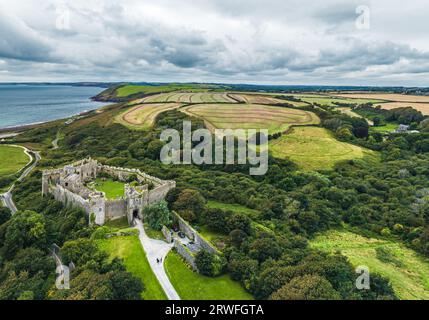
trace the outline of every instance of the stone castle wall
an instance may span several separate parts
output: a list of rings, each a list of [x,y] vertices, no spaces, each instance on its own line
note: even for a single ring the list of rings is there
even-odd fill
[[[105,202],[105,218],[108,220],[112,220],[117,219],[124,216],[126,213],[126,201],[123,199],[119,199],[117,200],[110,200]]]
[[[173,217],[174,220],[178,222],[180,230],[185,233],[188,238],[192,240],[202,248],[210,253],[214,254],[218,253],[218,250],[208,241],[199,235],[199,233],[193,228],[177,213],[173,211],[172,213]]]
[[[80,196],[66,189],[59,185],[56,185],[50,192],[52,193],[55,199],[56,200],[63,203],[67,206],[74,206],[78,207],[82,209],[88,214],[90,213],[90,205],[88,200],[86,200]]]
[[[166,181],[165,183],[159,186],[154,189],[149,191],[148,196],[148,200],[147,200],[149,205],[156,203],[164,199],[167,194],[169,190],[173,189],[175,186],[175,182],[173,181]]]
[[[192,252],[188,251],[186,247],[184,247],[184,245],[180,243],[180,241],[176,239],[174,239],[174,247],[179,255],[183,257],[190,265],[193,269],[193,270],[198,272],[198,269],[196,265],[195,258],[191,253]]]
[[[90,216],[95,214],[95,223],[102,226],[106,220],[115,219],[126,216],[131,223],[134,211],[142,218],[142,209],[147,205],[156,203],[165,198],[168,191],[175,187],[175,181],[165,181],[147,174],[137,169],[132,169],[116,167],[98,164],[96,160],[88,158],[75,162],[60,169],[44,170],[42,177],[42,195],[46,195],[50,192],[54,194],[55,199],[67,205],[74,205],[83,209]],[[139,186],[139,192],[133,192],[132,188],[127,185],[123,199],[108,200],[103,196],[86,188],[84,183],[96,179],[98,172],[105,172],[117,178],[122,181],[126,181],[132,175],[136,175],[138,182],[146,185]],[[146,184],[151,184],[153,189],[149,191]]]

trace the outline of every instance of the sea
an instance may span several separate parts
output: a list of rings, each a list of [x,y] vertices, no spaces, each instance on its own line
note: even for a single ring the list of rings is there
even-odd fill
[[[0,129],[5,128],[45,122],[65,118],[102,107],[107,104],[93,101],[89,99],[104,90],[104,88],[94,87],[59,85],[39,85],[7,84],[0,84]]]

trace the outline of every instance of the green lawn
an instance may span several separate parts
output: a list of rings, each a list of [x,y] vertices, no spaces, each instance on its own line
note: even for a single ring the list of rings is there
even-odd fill
[[[378,157],[376,152],[351,144],[337,140],[331,132],[323,128],[315,127],[308,127],[303,126],[295,127],[290,133],[284,134],[279,138],[269,141],[269,150],[274,157],[283,159],[288,158],[297,163],[299,167],[305,170],[323,170],[332,169],[338,161],[357,159],[367,159],[376,160]]]
[[[145,289],[141,297],[146,300],[166,300],[167,298],[163,290],[149,265],[144,251],[137,236],[119,236],[107,239],[97,240],[97,242],[101,250],[107,252],[112,259],[116,257],[123,259],[126,269],[143,282]]]
[[[245,291],[243,287],[239,283],[232,280],[229,275],[225,275],[214,278],[204,276],[192,271],[183,261],[181,257],[176,252],[170,252],[167,256],[164,262],[167,274],[182,300],[248,300],[253,299],[251,295]]]
[[[389,279],[398,297],[402,299],[429,299],[429,260],[424,258],[411,249],[398,242],[373,238],[367,238],[348,231],[331,230],[318,236],[310,243],[310,247],[333,253],[339,251],[349,258],[350,262],[355,266],[363,265],[368,267],[370,272],[377,273],[384,276]]]
[[[106,179],[105,181],[99,178],[95,180],[95,184],[92,186],[97,190],[105,193],[107,198],[110,199],[116,199],[116,198],[124,196],[124,191],[125,183],[118,181],[114,181],[110,179]]]
[[[154,86],[142,85],[128,85],[121,87],[116,90],[116,95],[119,97],[125,97],[133,94],[142,93],[146,94],[163,93],[181,90],[190,91],[204,91],[204,89],[215,88],[218,86],[212,85],[185,84],[169,84],[167,85]]]
[[[13,174],[17,172],[23,168],[30,160],[29,156],[25,153],[23,148],[15,146],[5,145],[0,145],[0,177],[2,177]]]
[[[379,132],[383,133],[386,132],[391,132],[397,129],[398,128],[398,124],[392,123],[387,123],[386,125],[373,127],[370,128],[370,131]]]
[[[219,202],[217,201],[209,200],[206,205],[209,208],[215,208],[225,210],[227,210],[238,213],[242,213],[250,217],[251,218],[257,218],[259,214],[258,210],[248,208],[244,206],[237,204],[231,204]]]
[[[121,217],[121,218],[113,220],[106,221],[105,226],[115,229],[119,229],[128,228],[129,226],[128,220],[127,217]]]
[[[162,232],[162,231],[155,230],[151,228],[148,224],[149,223],[144,223],[144,228],[147,235],[149,237],[153,239],[164,240],[165,238]]]

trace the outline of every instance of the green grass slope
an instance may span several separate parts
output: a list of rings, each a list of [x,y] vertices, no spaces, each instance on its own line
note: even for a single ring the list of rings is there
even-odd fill
[[[0,177],[10,175],[15,173],[22,169],[30,160],[29,156],[25,153],[23,148],[14,146],[6,145],[0,145]]]
[[[248,300],[253,299],[251,295],[245,291],[239,283],[232,280],[229,275],[221,275],[223,276],[213,278],[204,276],[192,271],[183,261],[181,257],[176,252],[170,252],[167,256],[164,262],[167,274],[169,278],[182,300]]]
[[[119,258],[123,260],[127,270],[142,281],[145,289],[142,294],[142,298],[146,300],[166,300],[167,298],[162,288],[152,270],[147,260],[146,255],[141,245],[137,236],[122,236],[120,237],[114,237],[107,239],[97,240],[100,249],[108,253],[111,258]]]
[[[390,280],[396,294],[402,299],[429,299],[429,260],[422,257],[412,250],[397,242],[372,238],[367,238],[348,231],[331,230],[316,237],[310,244],[311,248],[319,249],[324,251],[333,253],[339,251],[349,258],[350,262],[355,266],[363,265],[368,267],[370,272],[377,273],[386,277]]]
[[[355,145],[339,141],[327,130],[323,128],[301,126],[303,127],[294,127],[290,133],[282,135],[280,138],[270,141],[269,146],[269,150],[274,157],[281,158],[289,158],[300,166],[303,170],[318,170],[331,169],[338,161],[356,159],[362,159],[366,157],[376,158],[376,153]]]

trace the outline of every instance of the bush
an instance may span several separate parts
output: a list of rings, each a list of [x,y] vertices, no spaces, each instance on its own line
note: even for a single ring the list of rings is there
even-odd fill
[[[162,201],[158,203],[144,208],[143,213],[150,227],[155,230],[161,230],[164,225],[171,225],[171,214],[165,201]]]
[[[224,270],[226,265],[226,261],[224,257],[220,256],[221,255],[212,254],[204,250],[197,253],[195,261],[198,269],[201,274],[213,277],[220,275]]]

